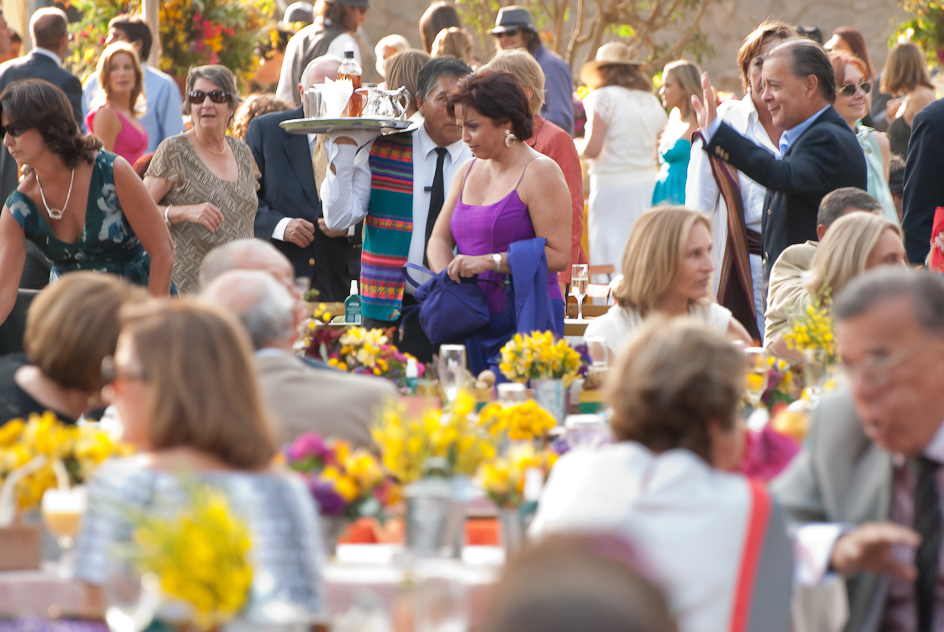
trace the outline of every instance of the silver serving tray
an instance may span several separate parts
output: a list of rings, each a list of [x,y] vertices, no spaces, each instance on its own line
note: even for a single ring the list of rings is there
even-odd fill
[[[310,118],[286,120],[279,124],[288,133],[300,134],[327,133],[343,131],[366,130],[375,130],[380,134],[406,129],[413,123],[409,120],[347,117],[330,119],[320,118]]]

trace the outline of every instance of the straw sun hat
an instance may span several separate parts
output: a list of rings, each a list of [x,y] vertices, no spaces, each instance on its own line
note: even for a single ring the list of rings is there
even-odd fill
[[[639,66],[643,63],[633,57],[628,46],[621,42],[610,42],[600,47],[597,51],[594,61],[585,63],[580,70],[580,80],[584,83],[591,86],[597,85],[601,82],[599,71],[601,67],[613,65],[628,65]]]

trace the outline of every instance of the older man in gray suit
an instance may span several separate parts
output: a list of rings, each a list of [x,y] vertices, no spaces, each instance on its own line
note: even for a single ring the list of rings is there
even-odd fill
[[[325,437],[344,439],[356,447],[373,445],[370,430],[378,411],[388,399],[397,397],[396,387],[384,379],[350,374],[329,368],[316,368],[291,352],[300,318],[299,303],[286,286],[285,280],[292,279],[292,266],[288,259],[268,243],[260,240],[247,240],[236,243],[234,252],[247,254],[239,258],[240,264],[223,273],[221,265],[208,257],[212,268],[205,276],[206,260],[201,271],[202,297],[232,310],[244,324],[256,349],[255,364],[264,401],[274,416],[277,440],[287,443],[304,432],[315,431]],[[223,261],[234,260],[224,255]]]
[[[838,321],[837,338],[849,387],[823,400],[816,410],[807,445],[795,461],[771,486],[774,493],[797,527],[798,564],[806,569],[806,580],[816,582],[826,573],[838,572],[846,578],[850,610],[846,632],[909,631],[927,632],[944,629],[944,575],[941,568],[941,492],[944,488],[944,367],[944,281],[939,276],[900,269],[885,269],[867,274],[852,282],[837,298],[833,310]]]

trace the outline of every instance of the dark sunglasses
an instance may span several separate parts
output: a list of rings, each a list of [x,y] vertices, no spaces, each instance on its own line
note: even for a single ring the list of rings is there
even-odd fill
[[[224,91],[217,89],[207,93],[199,90],[192,91],[189,95],[190,102],[194,104],[202,104],[208,97],[213,103],[222,104],[230,101],[230,95]]]
[[[116,364],[113,356],[105,356],[101,363],[101,376],[105,384],[112,384],[121,378],[134,380],[147,381],[147,375],[142,371],[138,373],[127,372],[120,369]]]
[[[4,126],[0,125],[0,138],[1,138],[8,134],[13,137],[17,137],[23,134],[28,129],[18,129],[8,125]]]
[[[869,94],[871,90],[872,86],[871,82],[866,81],[857,85],[855,84],[844,84],[837,92],[843,96],[850,97],[854,95],[857,87],[862,89],[864,94]]]
[[[494,33],[494,35],[498,40],[503,36],[513,37],[517,35],[519,31],[518,29],[509,29],[499,33]]]

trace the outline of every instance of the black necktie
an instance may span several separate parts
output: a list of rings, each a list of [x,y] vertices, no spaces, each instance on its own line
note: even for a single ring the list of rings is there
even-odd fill
[[[917,476],[914,505],[914,527],[921,538],[921,543],[916,552],[915,559],[918,575],[915,586],[918,616],[918,632],[931,632],[934,618],[935,592],[937,582],[942,529],[941,507],[936,478],[939,463],[923,457],[919,457],[913,460]]]
[[[437,158],[435,174],[430,193],[430,200],[425,234],[424,249],[424,265],[427,264],[426,253],[426,248],[445,199],[444,180],[443,170],[445,157],[448,152],[446,148],[442,147],[436,147]]]

